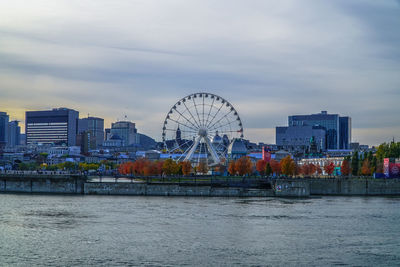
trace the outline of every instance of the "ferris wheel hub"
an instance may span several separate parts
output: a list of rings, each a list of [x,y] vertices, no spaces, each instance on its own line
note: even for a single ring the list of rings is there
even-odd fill
[[[198,131],[198,135],[201,137],[207,137],[208,133],[208,129],[206,127],[202,126],[203,127],[200,127]]]

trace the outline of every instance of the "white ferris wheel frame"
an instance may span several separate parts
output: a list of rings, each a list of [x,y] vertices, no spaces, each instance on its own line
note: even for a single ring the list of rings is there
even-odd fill
[[[185,145],[189,146],[176,161],[191,161],[200,144],[200,149],[198,161],[200,162],[200,156],[202,148],[201,144],[207,148],[215,164],[219,164],[222,156],[226,154],[228,146],[224,147],[220,155],[210,140],[214,132],[214,136],[219,134],[223,135],[228,133],[227,132],[240,134],[240,138],[243,139],[243,124],[237,111],[230,102],[219,96],[211,93],[201,92],[188,95],[178,101],[169,111],[164,121],[163,127],[162,138],[166,149],[171,152]],[[168,122],[177,124],[178,128],[182,126],[192,139],[185,142],[186,144],[181,145],[176,141],[177,146],[169,150],[167,143],[167,131],[172,131],[177,129],[168,129]],[[212,99],[211,104],[205,104],[205,98]],[[170,116],[177,113],[179,119],[172,119]],[[222,130],[228,126],[230,127],[230,131]],[[183,111],[179,110],[179,106],[183,106]],[[190,141],[194,142],[192,145],[188,145]],[[234,122],[237,125],[232,129]],[[228,116],[232,117],[230,122]],[[196,99],[201,101],[196,103]],[[184,122],[179,121],[181,118]],[[224,124],[220,124],[225,120]],[[207,154],[204,147],[204,152]]]

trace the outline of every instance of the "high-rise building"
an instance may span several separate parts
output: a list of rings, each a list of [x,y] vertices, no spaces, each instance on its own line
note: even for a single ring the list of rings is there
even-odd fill
[[[104,119],[95,117],[87,117],[89,118],[85,118],[79,119],[78,124],[78,134],[84,133],[85,132],[89,132],[90,134],[90,139],[91,141],[89,145],[89,149],[95,149],[99,147],[103,143],[104,139]]]
[[[111,137],[113,136],[117,136],[121,138],[122,139],[125,146],[129,146],[131,145],[138,144],[137,130],[135,127],[135,123],[134,123],[127,121],[120,121],[118,122],[112,123],[111,132]]]
[[[326,149],[336,149],[348,147],[351,137],[351,117],[341,117],[337,114],[328,114],[327,111],[322,111],[321,113],[308,115],[297,115],[289,116],[288,119],[289,126],[322,126],[326,131]],[[341,119],[339,118],[343,118],[340,124]]]
[[[105,131],[105,137],[104,135],[105,139],[103,140],[109,140],[111,137],[111,128],[106,128]]]
[[[324,151],[326,148],[326,130],[322,126],[318,126],[298,125],[299,126],[276,127],[276,145],[281,149],[293,152],[300,152],[309,153],[314,142],[316,147],[317,151]]]
[[[8,129],[9,117],[6,112],[0,112],[0,148],[6,146],[8,139]]]
[[[79,115],[79,112],[68,108],[59,108],[55,109],[42,111],[26,111],[26,145],[39,143],[60,145],[63,144],[70,146],[74,146],[76,143],[77,128]]]
[[[295,150],[300,150],[305,147],[310,147],[311,143],[308,140],[313,140],[314,145],[320,150],[348,149],[351,139],[351,117],[341,117],[337,114],[328,114],[327,111],[322,111],[321,113],[308,115],[294,115],[288,117],[288,127],[276,127],[276,144],[284,149]]]
[[[19,124],[19,121],[15,120],[8,123],[8,139],[7,146],[10,147],[14,147],[19,145],[20,143],[20,136],[21,132]]]
[[[340,122],[339,129],[339,149],[350,149],[351,137],[352,126],[351,125],[351,118],[349,117],[339,117],[339,124]]]

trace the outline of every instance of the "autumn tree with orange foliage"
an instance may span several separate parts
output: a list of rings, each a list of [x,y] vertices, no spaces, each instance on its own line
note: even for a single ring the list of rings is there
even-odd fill
[[[184,161],[179,163],[181,166],[182,174],[185,176],[189,176],[192,171],[192,166],[190,161]]]
[[[370,163],[367,157],[363,162],[363,164],[361,170],[362,175],[366,176],[370,176],[371,174],[371,170]]]
[[[271,159],[270,162],[269,162],[273,173],[277,175],[279,175],[281,172],[281,168],[280,163],[273,159]]]
[[[256,164],[256,169],[259,173],[260,175],[264,176],[266,171],[266,169],[267,161],[263,160],[258,160]]]
[[[146,166],[148,169],[151,162],[147,159],[143,158],[141,158],[137,160],[133,163],[133,170],[134,174],[138,176],[143,176],[144,174],[144,170]]]
[[[198,172],[203,174],[207,174],[209,169],[208,170],[208,166],[206,162],[202,161],[200,161],[196,169],[197,171]]]
[[[123,175],[130,175],[134,173],[133,168],[134,163],[132,162],[127,162],[120,164],[118,170],[119,173]]]
[[[287,175],[293,175],[295,172],[295,168],[296,168],[294,160],[289,156],[286,156],[286,157],[282,159],[280,163],[281,167],[281,170],[282,174]]]
[[[351,172],[351,170],[349,162],[346,160],[344,160],[341,165],[341,175],[346,176],[348,176]]]
[[[302,174],[307,176],[312,175],[317,171],[317,169],[316,165],[315,165],[311,163],[309,164],[303,164],[301,168],[301,172]]]
[[[253,165],[249,157],[245,156],[243,156],[236,161],[235,166],[235,170],[237,170],[237,173],[241,176],[248,174],[251,174],[253,170]]]
[[[236,162],[237,161],[233,160],[229,162],[228,169],[228,173],[233,176],[236,175],[237,171],[236,170]]]
[[[324,169],[327,174],[330,175],[332,174],[335,168],[335,166],[333,162],[328,162],[328,164],[324,166]]]
[[[156,161],[155,164],[155,169],[156,175],[161,176],[163,172],[163,169],[162,169],[164,161],[160,160],[158,161]]]

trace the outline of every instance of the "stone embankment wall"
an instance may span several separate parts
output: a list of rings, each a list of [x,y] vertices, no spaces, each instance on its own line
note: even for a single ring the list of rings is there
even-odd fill
[[[347,178],[325,179],[322,178],[318,179],[317,178],[313,179],[307,179],[309,183],[311,195],[400,195],[400,179],[393,179],[351,178],[352,179]]]
[[[298,180],[300,179],[295,180],[279,179],[273,182],[273,187],[275,194],[275,196],[284,197],[309,197],[310,195],[310,189],[309,182],[304,180]]]
[[[85,194],[112,195],[161,196],[199,196],[222,197],[271,197],[275,196],[284,197],[308,197],[310,194],[309,185],[306,181],[292,180],[276,180],[273,185],[273,189],[255,189],[247,188],[225,187],[219,187],[195,185],[191,186],[174,184],[168,184],[124,183],[99,183],[97,182],[85,183],[84,188]]]
[[[105,182],[101,183],[97,182],[84,183],[84,190],[85,194],[94,195],[92,194],[101,195],[124,195],[147,196],[191,196],[222,197],[270,197],[275,195],[272,189],[250,189],[244,188],[222,187],[216,187],[196,185],[191,186],[174,184],[157,184],[135,183],[119,183]]]
[[[83,194],[84,184],[85,180],[78,177],[60,176],[60,177],[36,176],[30,177],[0,177],[0,192],[19,193],[40,193],[63,194]]]
[[[185,185],[162,183],[156,184],[117,182],[86,182],[85,177],[64,175],[52,177],[45,175],[37,175],[20,177],[14,176],[8,176],[0,175],[0,193],[40,193],[63,194],[86,194],[109,195],[182,196],[208,196],[231,197],[307,197],[311,195],[396,195],[400,196],[400,179],[386,179],[342,178],[330,179],[320,178],[298,179],[280,179],[272,181],[272,189],[263,189],[232,187],[222,187],[199,185]]]

